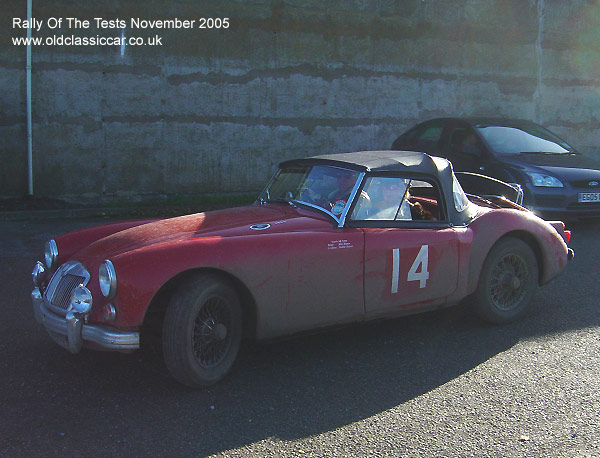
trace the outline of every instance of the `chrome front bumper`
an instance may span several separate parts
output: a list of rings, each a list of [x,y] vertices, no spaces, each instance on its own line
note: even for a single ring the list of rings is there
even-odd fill
[[[46,330],[53,339],[60,345],[73,353],[79,352],[84,342],[94,343],[105,349],[126,352],[132,351],[139,348],[139,332],[124,332],[106,326],[86,324],[84,317],[71,311],[64,317],[51,312],[44,304],[44,300],[39,289],[35,287],[31,294],[35,318]]]

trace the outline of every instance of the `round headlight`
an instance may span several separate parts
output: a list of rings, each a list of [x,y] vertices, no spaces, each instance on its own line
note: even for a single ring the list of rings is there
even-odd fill
[[[58,250],[56,242],[53,239],[46,242],[44,250],[45,263],[47,268],[50,269],[54,266],[58,257]]]
[[[91,293],[87,288],[82,285],[78,285],[73,291],[71,295],[70,303],[72,308],[77,312],[83,314],[88,313],[91,308],[92,304],[92,297]]]
[[[32,273],[32,277],[34,285],[35,286],[39,287],[43,283],[43,279],[45,274],[45,269],[43,264],[39,261],[37,261],[37,262],[33,269]]]
[[[99,268],[99,273],[98,275],[100,288],[102,293],[106,298],[110,299],[114,297],[116,293],[117,287],[117,280],[115,268],[110,260],[106,260]]]

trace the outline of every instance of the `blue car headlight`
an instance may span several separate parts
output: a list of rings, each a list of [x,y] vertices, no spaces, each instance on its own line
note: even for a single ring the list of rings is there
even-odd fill
[[[565,186],[560,180],[553,176],[532,172],[525,172],[526,174],[531,180],[534,186],[539,187],[552,187],[561,188]]]

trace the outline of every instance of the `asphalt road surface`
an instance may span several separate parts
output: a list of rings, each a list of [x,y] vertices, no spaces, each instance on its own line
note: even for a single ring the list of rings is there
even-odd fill
[[[29,296],[32,287],[30,272],[47,239],[63,232],[105,221],[73,220],[68,221],[0,222],[0,270],[2,306],[0,310],[0,456],[81,457],[127,456],[336,457],[388,456],[393,457],[600,457],[600,282],[600,222],[572,225],[575,259],[558,279],[538,290],[533,312],[522,321],[502,327],[489,326],[472,317],[465,306],[394,320],[388,320],[275,343],[246,345],[231,375],[212,388],[194,392],[172,381],[157,355],[146,350],[130,355],[86,351],[74,356],[56,346],[34,322]]]

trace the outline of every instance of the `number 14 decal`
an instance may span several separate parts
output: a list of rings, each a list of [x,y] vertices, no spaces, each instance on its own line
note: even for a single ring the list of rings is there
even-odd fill
[[[422,245],[407,275],[407,281],[419,281],[419,288],[425,288],[428,277],[429,279],[428,264],[428,245]],[[392,250],[393,265],[392,268],[392,280],[391,293],[397,293],[398,291],[399,276],[400,256],[400,250],[396,248]]]

